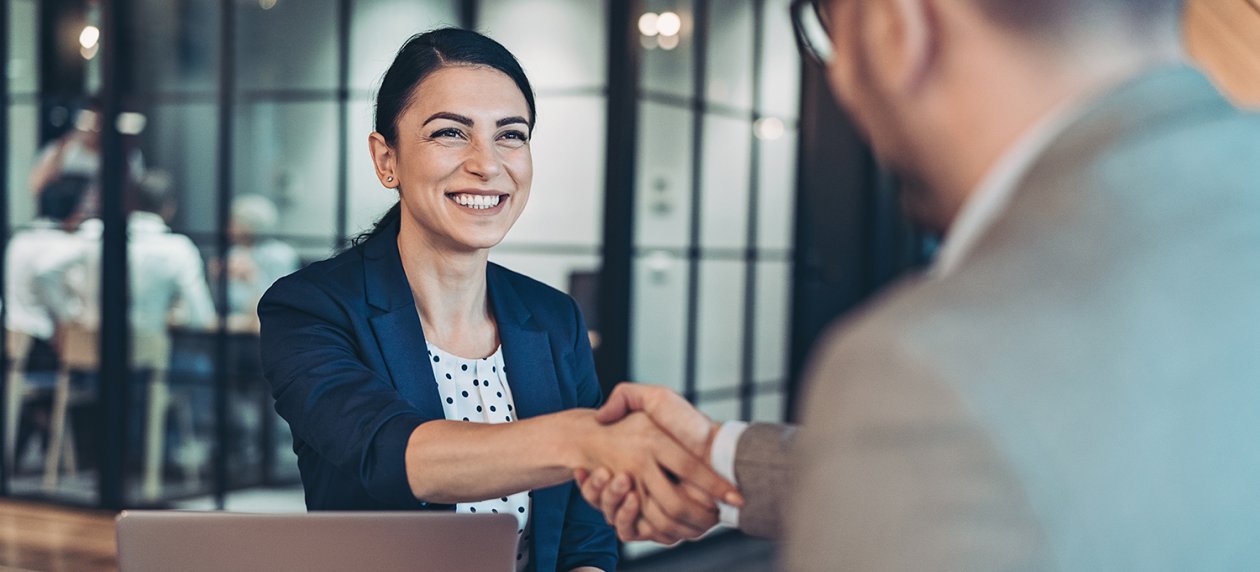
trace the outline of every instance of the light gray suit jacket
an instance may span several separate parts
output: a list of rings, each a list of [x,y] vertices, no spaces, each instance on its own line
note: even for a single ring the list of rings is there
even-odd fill
[[[1027,173],[1005,215],[986,233],[958,271],[942,279],[908,279],[828,335],[810,367],[803,428],[789,455],[789,429],[762,425],[746,433],[737,448],[736,475],[749,502],[740,519],[750,533],[775,533],[781,518],[786,525],[785,565],[792,570],[1260,570],[1260,118],[1234,110],[1196,70],[1176,68],[1150,72],[1110,93],[1056,140]]]

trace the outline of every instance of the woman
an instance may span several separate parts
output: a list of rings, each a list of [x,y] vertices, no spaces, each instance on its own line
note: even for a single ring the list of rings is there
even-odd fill
[[[595,422],[593,409],[602,400],[583,319],[572,300],[560,292],[486,261],[489,249],[500,242],[525,207],[532,179],[530,139],[536,116],[532,90],[518,63],[501,45],[474,32],[445,28],[413,37],[403,46],[383,79],[376,101],[376,129],[368,141],[377,176],[385,187],[397,190],[400,200],[354,248],[281,280],[267,292],[260,305],[262,358],[279,413],[291,424],[309,509],[433,509],[514,514],[519,520],[518,568],[612,571],[617,563],[614,533],[569,482],[574,470],[604,467],[635,476],[645,496],[684,502],[687,526],[698,532],[714,522],[713,500],[734,490],[641,415],[608,426]],[[699,482],[709,497],[691,498],[665,471]],[[643,501],[645,515],[660,509],[650,501]]]

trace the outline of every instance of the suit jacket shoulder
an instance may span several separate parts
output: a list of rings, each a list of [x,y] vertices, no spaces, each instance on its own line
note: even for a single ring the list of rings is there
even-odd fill
[[[1260,454],[1242,437],[1260,429],[1260,411],[1248,404],[1260,402],[1259,383],[1260,248],[1260,120],[1231,106],[1194,70],[1172,69],[1150,72],[1106,96],[1052,144],[1027,173],[1006,211],[949,278],[906,280],[826,338],[809,370],[803,430],[797,444],[798,494],[789,505],[790,567],[795,570],[870,569],[1223,569],[1252,568],[1260,556],[1255,547],[1220,531],[1260,529],[1260,516],[1231,509],[1260,499],[1234,494],[1260,479]]]

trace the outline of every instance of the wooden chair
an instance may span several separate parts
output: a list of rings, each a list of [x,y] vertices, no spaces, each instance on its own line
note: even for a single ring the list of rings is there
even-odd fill
[[[96,371],[99,367],[99,347],[97,332],[74,324],[63,327],[60,357],[61,362],[53,392],[48,448],[45,458],[43,485],[44,491],[51,492],[56,490],[60,474],[60,464],[64,455],[66,472],[72,474],[77,471],[73,438],[68,416],[69,406],[90,400],[92,392],[82,389],[74,390],[71,383],[74,372]]]
[[[6,459],[11,470],[16,470],[17,464],[16,451],[20,417],[23,406],[29,401],[48,389],[41,390],[32,386],[26,374],[27,361],[35,339],[27,333],[10,330],[6,331],[9,366],[6,378],[6,421],[4,429],[4,442]],[[74,459],[65,459],[68,464],[73,465]]]
[[[170,352],[170,338],[166,332],[156,333],[134,333],[131,342],[132,369],[151,371],[147,384],[148,395],[145,419],[143,456],[141,482],[141,495],[146,500],[156,500],[161,494],[167,417],[173,405],[177,404],[184,435],[192,435],[192,407],[185,402],[174,403],[168,383]],[[54,394],[49,450],[45,465],[44,488],[49,491],[56,489],[60,473],[59,466],[62,450],[73,450],[68,429],[67,414],[69,406],[86,398],[86,392],[75,393],[71,387],[72,374],[77,371],[96,371],[99,367],[99,345],[97,332],[70,325],[65,334],[62,355],[62,364]],[[186,483],[195,486],[200,478],[200,462],[183,462]],[[66,470],[74,472],[72,453],[67,455]]]

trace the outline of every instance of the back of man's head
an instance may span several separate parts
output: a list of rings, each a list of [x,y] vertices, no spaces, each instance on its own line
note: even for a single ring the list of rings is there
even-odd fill
[[[50,219],[59,222],[63,222],[75,215],[81,205],[82,199],[88,188],[93,182],[91,178],[84,176],[64,175],[46,185],[39,195],[38,202],[38,215],[42,218]]]
[[[131,189],[130,206],[132,210],[161,214],[170,206],[171,202],[170,192],[172,184],[171,177],[161,170],[149,170],[137,183],[133,184]]]
[[[1051,39],[1062,36],[1067,32],[1095,26],[1100,31],[1116,23],[1126,23],[1130,29],[1144,29],[1164,26],[1169,23],[1178,21],[1182,0],[967,0],[975,3],[982,13],[998,24],[1018,33],[1037,39]]]

